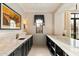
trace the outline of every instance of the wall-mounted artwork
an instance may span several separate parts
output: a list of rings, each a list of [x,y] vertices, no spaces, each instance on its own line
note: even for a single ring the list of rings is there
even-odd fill
[[[5,4],[3,4],[5,3],[1,4],[1,21],[0,19],[1,23],[1,27],[0,28],[3,29],[21,29],[21,15],[19,14],[11,8]]]

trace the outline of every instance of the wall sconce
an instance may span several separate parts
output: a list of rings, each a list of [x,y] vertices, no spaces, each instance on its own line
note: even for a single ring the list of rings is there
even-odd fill
[[[77,3],[76,5],[76,11],[77,9]]]
[[[23,31],[26,32],[27,24],[27,20],[24,19],[22,23],[23,25]]]

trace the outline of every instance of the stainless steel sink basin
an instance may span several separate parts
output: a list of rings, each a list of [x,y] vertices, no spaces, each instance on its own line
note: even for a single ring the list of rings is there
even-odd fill
[[[17,40],[24,40],[26,38],[20,38]]]

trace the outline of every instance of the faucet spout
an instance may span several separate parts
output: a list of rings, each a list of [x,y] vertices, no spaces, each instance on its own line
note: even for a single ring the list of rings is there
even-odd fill
[[[19,37],[19,34],[16,34],[16,39],[20,38]]]

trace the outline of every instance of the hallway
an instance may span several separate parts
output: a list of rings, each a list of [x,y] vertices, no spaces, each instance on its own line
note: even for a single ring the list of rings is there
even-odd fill
[[[28,55],[29,56],[51,56],[50,50],[49,52],[47,45],[46,47],[46,36],[45,35],[41,33],[36,33],[38,34],[33,35],[33,39],[34,37],[33,41],[33,45]]]
[[[51,54],[47,47],[41,46],[33,46],[30,51],[28,55],[29,56],[51,56]]]

